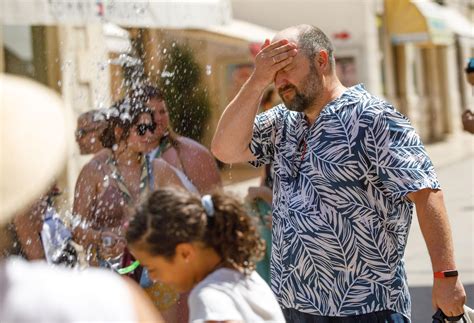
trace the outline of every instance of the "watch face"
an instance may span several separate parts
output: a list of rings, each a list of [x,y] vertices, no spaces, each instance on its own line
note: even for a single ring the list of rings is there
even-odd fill
[[[454,277],[458,276],[458,271],[456,270],[446,270],[448,271],[435,272],[434,275],[435,278],[441,278]]]
[[[447,277],[453,277],[458,276],[458,271],[456,270],[451,270],[453,271],[448,271],[444,272],[444,276]]]

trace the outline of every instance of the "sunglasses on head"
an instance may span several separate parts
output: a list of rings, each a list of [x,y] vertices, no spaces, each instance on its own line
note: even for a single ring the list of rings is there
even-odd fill
[[[143,123],[144,124],[138,124],[136,127],[136,133],[140,136],[144,136],[148,130],[150,133],[154,133],[155,129],[156,129],[156,125],[155,123],[151,123],[147,124]]]

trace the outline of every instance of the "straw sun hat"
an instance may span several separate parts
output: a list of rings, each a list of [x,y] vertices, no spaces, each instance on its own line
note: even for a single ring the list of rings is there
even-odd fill
[[[4,223],[14,214],[44,193],[55,177],[62,169],[66,155],[66,130],[63,104],[60,98],[56,93],[40,84],[24,78],[0,74],[0,224]]]

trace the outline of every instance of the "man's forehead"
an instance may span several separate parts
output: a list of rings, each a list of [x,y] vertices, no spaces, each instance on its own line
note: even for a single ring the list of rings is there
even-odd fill
[[[152,98],[148,101],[147,105],[150,109],[154,110],[157,108],[165,108],[166,110],[166,102],[162,99],[154,98]]]

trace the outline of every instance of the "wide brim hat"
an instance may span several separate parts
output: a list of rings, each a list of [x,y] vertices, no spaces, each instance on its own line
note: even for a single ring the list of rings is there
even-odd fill
[[[45,193],[63,167],[66,159],[66,127],[64,106],[62,100],[56,93],[44,86],[31,80],[0,73],[0,224],[6,223],[16,212],[21,210]]]

